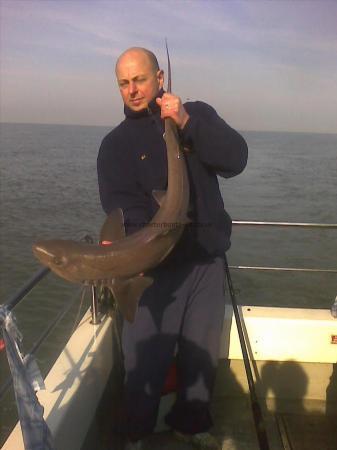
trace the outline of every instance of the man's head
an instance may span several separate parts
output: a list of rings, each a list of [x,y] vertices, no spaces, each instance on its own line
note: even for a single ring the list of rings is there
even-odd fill
[[[137,47],[132,47],[121,54],[116,63],[116,75],[121,95],[125,104],[131,109],[135,111],[139,111],[147,107],[150,101],[155,98],[161,88],[163,87],[164,79],[163,71],[159,69],[157,59],[153,53],[146,49]]]

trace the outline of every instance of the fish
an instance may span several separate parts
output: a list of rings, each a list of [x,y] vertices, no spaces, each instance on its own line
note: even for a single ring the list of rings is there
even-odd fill
[[[139,300],[146,289],[152,285],[153,278],[146,273],[159,265],[170,253],[182,235],[185,225],[192,221],[188,218],[190,192],[188,175],[182,146],[180,142],[176,124],[171,118],[166,118],[164,139],[166,144],[168,171],[167,187],[166,191],[153,191],[153,196],[159,204],[159,208],[151,221],[141,229],[128,236],[125,233],[123,213],[121,209],[116,209],[109,214],[101,229],[99,242],[110,241],[110,245],[91,244],[69,240],[56,239],[36,241],[33,245],[33,254],[44,265],[48,267],[57,275],[71,282],[110,288],[122,314],[130,322],[134,322]],[[170,69],[169,64],[169,90],[171,90]]]
[[[98,245],[68,240],[57,239],[36,241],[33,245],[33,253],[40,262],[51,269],[57,275],[71,282],[110,288],[117,303],[124,317],[130,322],[134,322],[138,302],[145,289],[151,286],[153,279],[145,273],[161,263],[173,249],[180,238],[186,224],[190,222],[188,215],[189,205],[189,182],[186,166],[175,123],[169,117],[165,121],[165,140],[167,149],[168,171],[167,191],[154,191],[153,195],[159,204],[159,208],[152,220],[141,229],[126,237],[125,233],[123,213],[121,209],[116,209],[110,213],[102,227],[100,235],[100,241],[111,241],[110,245]]]

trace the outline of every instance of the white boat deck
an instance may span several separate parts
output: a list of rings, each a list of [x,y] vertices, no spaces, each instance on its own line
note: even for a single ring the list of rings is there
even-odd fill
[[[337,450],[337,346],[334,342],[337,335],[337,323],[326,310],[298,310],[282,308],[241,307],[251,345],[250,352],[253,357],[256,388],[266,420],[266,427],[271,450]],[[54,436],[57,450],[122,450],[118,439],[111,434],[111,426],[116,416],[120,399],[121,374],[118,341],[114,317],[106,317],[99,326],[90,325],[90,317],[88,313],[84,318],[46,378],[47,391],[39,392],[39,398],[45,409],[45,418]],[[221,352],[212,408],[215,423],[212,432],[222,445],[223,450],[251,450],[259,449],[252,417],[245,373],[240,351],[235,323],[230,314],[225,317]],[[168,431],[159,431],[148,439],[146,450],[185,450],[192,449],[191,445],[177,442]],[[23,450],[22,438],[18,424],[4,445],[2,450]],[[277,361],[273,360],[272,348],[277,351]],[[160,416],[157,430],[161,430],[162,420]],[[162,416],[166,409],[163,401]],[[104,385],[110,380],[104,393]],[[98,407],[100,397],[104,399]]]
[[[271,450],[337,450],[337,347],[332,342],[332,337],[337,331],[337,321],[332,319],[328,310],[305,310],[295,309],[243,307],[242,311],[251,345],[250,351],[254,358],[254,372],[257,392],[263,413],[269,443]],[[212,406],[214,425],[212,432],[222,446],[222,450],[259,450],[250,403],[246,376],[240,350],[235,322],[231,320],[230,309],[226,316],[219,365]],[[104,394],[104,401],[99,409],[85,443],[81,450],[89,450],[93,448],[100,450],[122,450],[123,446],[118,437],[111,434],[111,421],[114,416],[114,408],[119,403],[118,371],[115,380],[111,380],[110,390]],[[176,440],[163,425],[163,418],[174,400],[172,394],[163,398],[156,432],[146,440],[146,450],[186,450],[194,448],[191,444],[182,443]],[[277,362],[271,358],[273,346],[278,358]]]

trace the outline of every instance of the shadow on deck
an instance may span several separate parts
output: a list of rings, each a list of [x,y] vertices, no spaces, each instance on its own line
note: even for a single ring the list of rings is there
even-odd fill
[[[326,392],[326,400],[305,400],[309,378],[300,365],[294,361],[276,362],[263,362],[258,371],[260,375],[256,381],[256,388],[260,400],[271,450],[337,450],[337,364],[334,364],[333,371]],[[244,372],[242,361],[220,360],[212,405],[212,414],[214,421],[214,426],[211,431],[225,450],[259,450],[250,404],[250,398],[243,386]],[[82,450],[123,450],[123,444],[118,436],[112,434],[112,424],[116,423],[120,414],[123,371],[119,355],[115,355],[110,381],[107,386]],[[146,450],[193,450],[193,446],[176,440],[168,430],[152,434],[146,441]],[[164,415],[172,403],[167,395],[160,415]],[[115,328],[113,348],[119,348],[118,332]],[[242,371],[237,369],[242,365]]]

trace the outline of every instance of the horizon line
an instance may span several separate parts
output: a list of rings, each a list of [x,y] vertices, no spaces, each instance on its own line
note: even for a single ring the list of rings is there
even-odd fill
[[[68,123],[63,123],[41,122],[28,122],[0,121],[0,125],[38,125],[69,126],[89,127],[106,128],[110,128],[112,129],[119,125],[115,125],[110,124],[108,125],[96,125],[90,124]],[[337,131],[312,131],[294,130],[290,130],[264,129],[266,130],[260,129],[244,129],[238,128],[239,131],[244,132],[253,132],[276,133],[290,133],[313,134],[328,134],[337,135]]]

